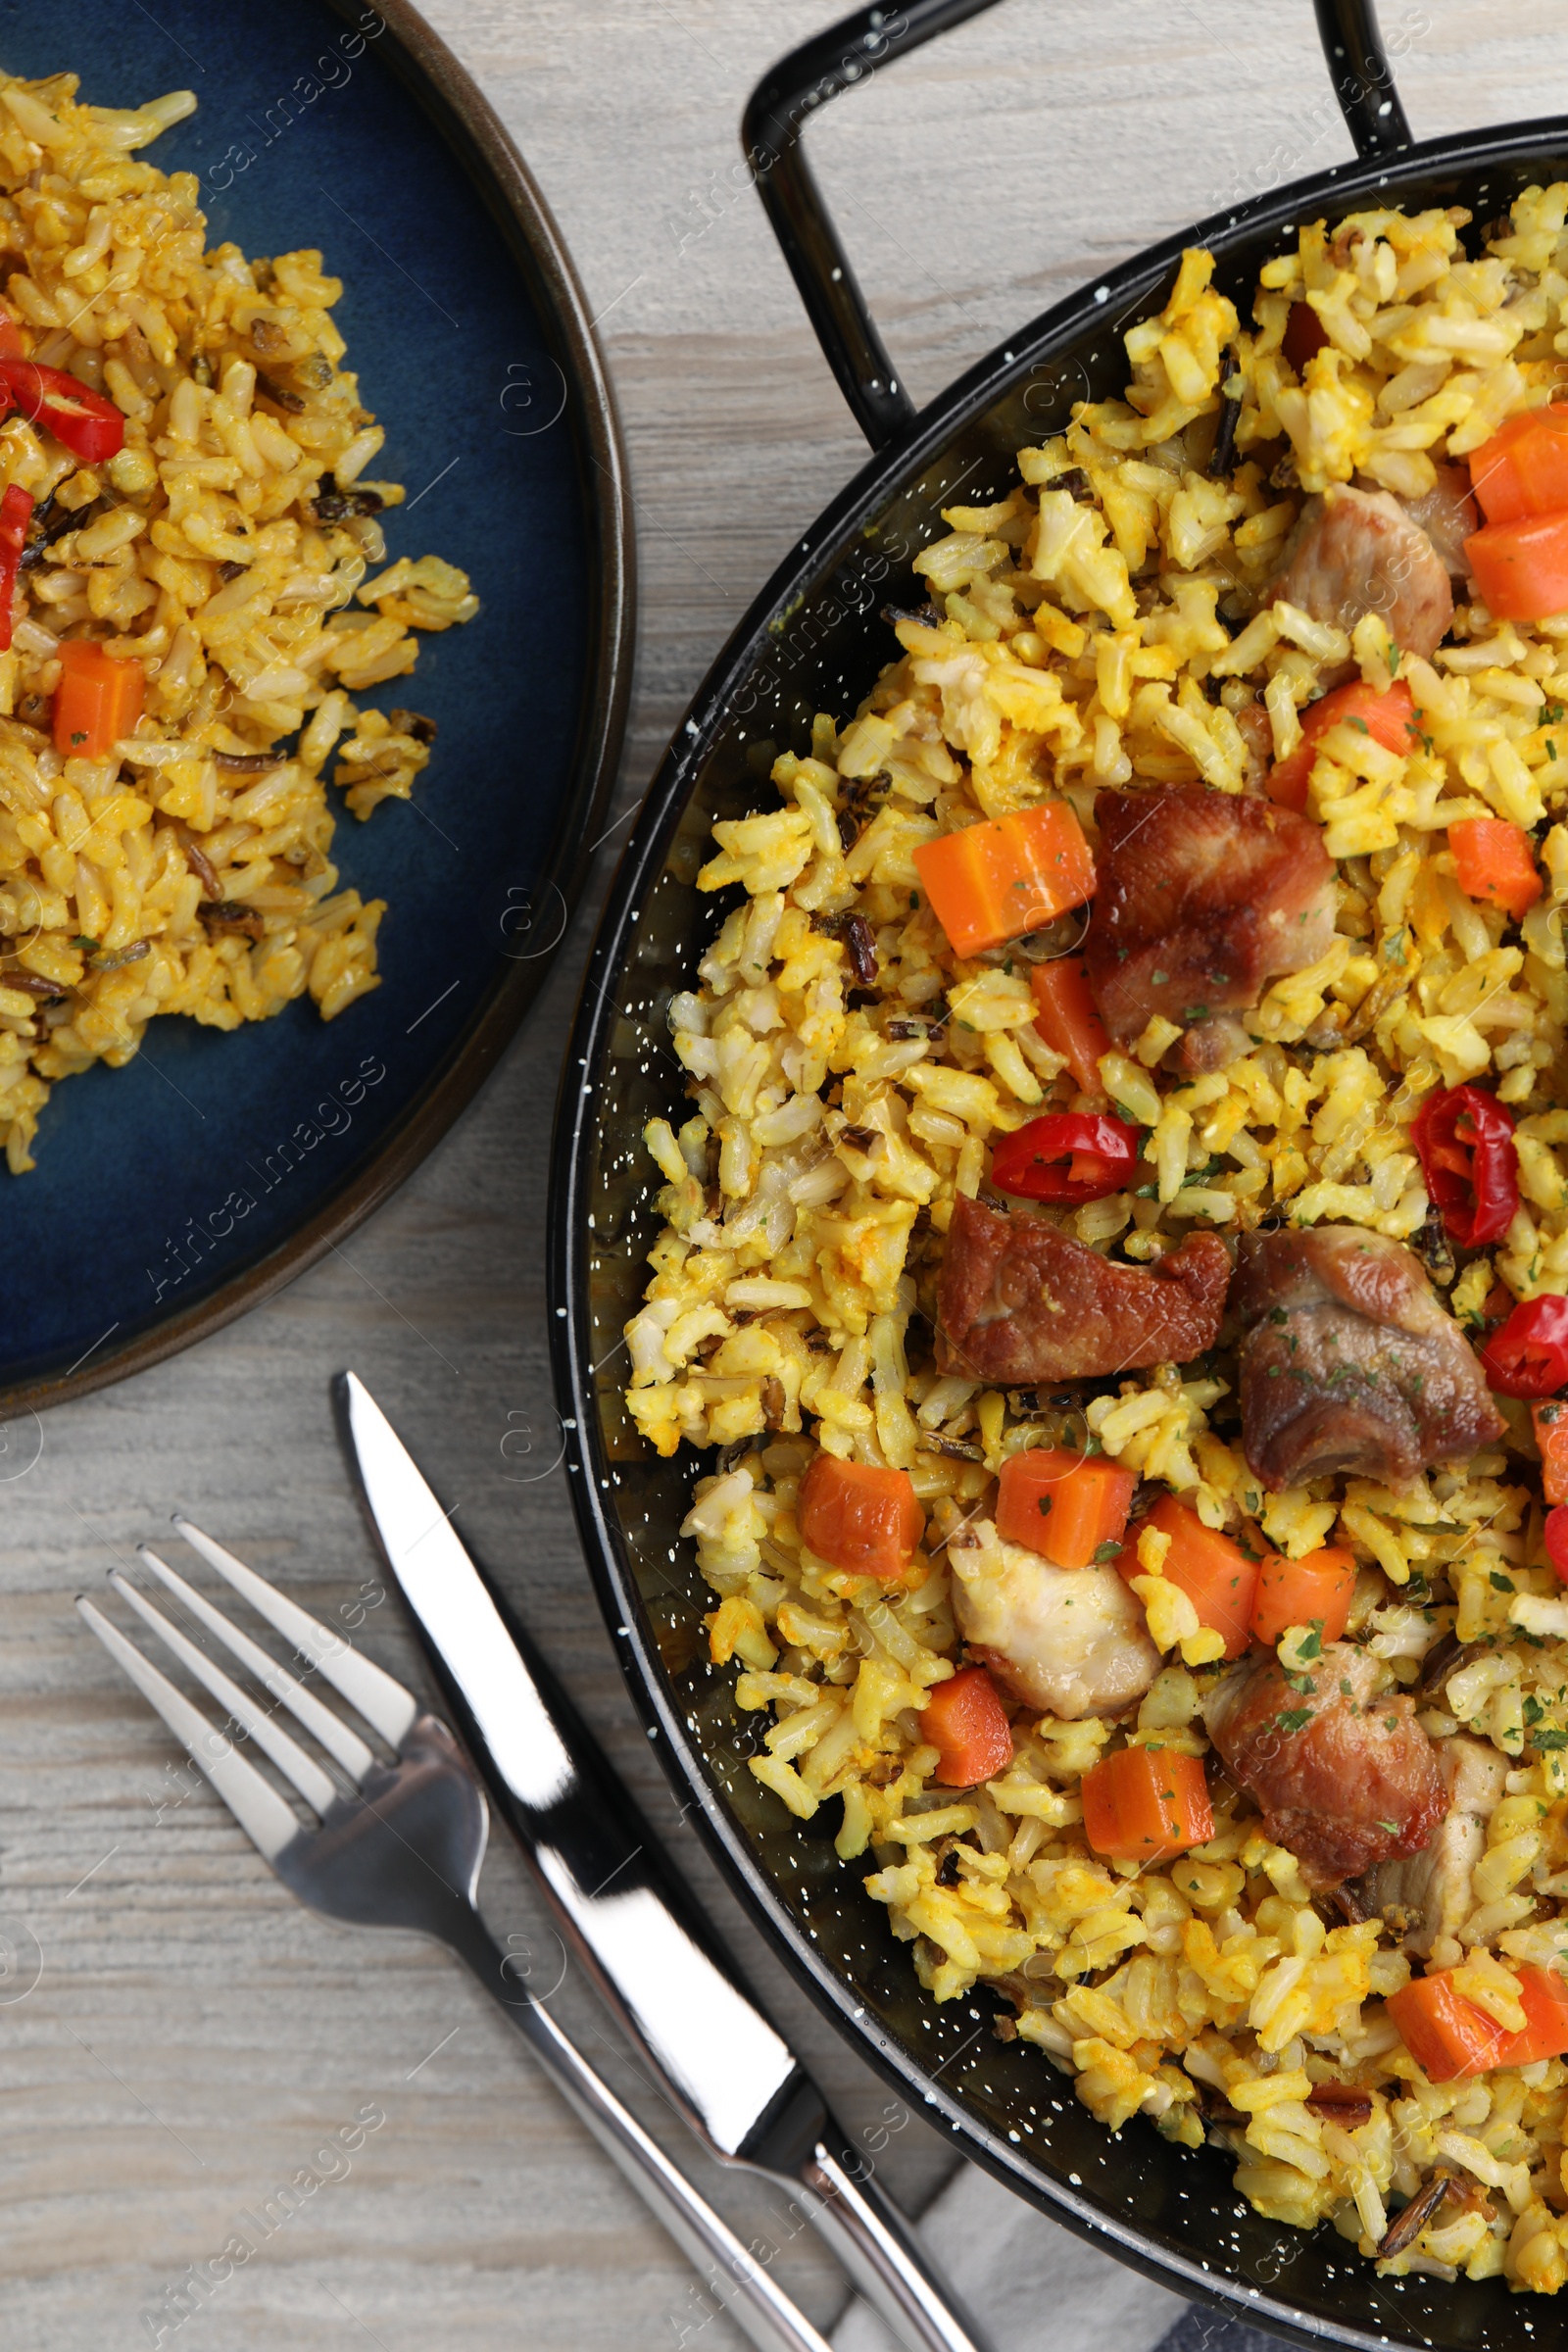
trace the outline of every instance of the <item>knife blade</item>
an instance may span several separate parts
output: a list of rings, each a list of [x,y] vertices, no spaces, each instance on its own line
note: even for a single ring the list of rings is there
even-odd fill
[[[341,1435],[375,1543],[403,1593],[458,1727],[575,1955],[692,2130],[721,2161],[764,2173],[795,2197],[861,2293],[911,2352],[984,2352],[902,2215],[874,2182],[811,2079],[761,2010],[537,1646],[476,1562],[368,1388],[350,1371],[333,1384]]]

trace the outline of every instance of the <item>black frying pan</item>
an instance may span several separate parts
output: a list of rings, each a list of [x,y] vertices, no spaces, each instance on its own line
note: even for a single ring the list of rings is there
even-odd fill
[[[909,561],[942,530],[940,506],[998,499],[1014,483],[1013,452],[1065,427],[1073,401],[1120,392],[1125,328],[1163,306],[1184,245],[1200,241],[1216,255],[1216,283],[1246,309],[1260,265],[1299,221],[1371,204],[1465,205],[1477,223],[1494,218],[1532,180],[1568,177],[1568,119],[1413,143],[1365,0],[1315,0],[1324,55],[1359,159],[1210,220],[1126,264],[1024,327],[917,415],[888,360],[797,139],[813,108],[990,0],[906,0],[901,10],[865,9],[784,60],[752,97],[743,132],[758,186],[830,365],[875,453],[770,581],[712,666],[656,777],[602,919],[564,1077],[551,1201],[552,1328],[575,1509],[602,1603],[638,1706],[728,1880],[807,1989],[898,2087],[974,2158],[1045,2210],[1168,2284],[1300,2343],[1471,2349],[1519,2343],[1528,2317],[1540,2340],[1561,2341],[1562,2321],[1550,2305],[1516,2302],[1500,2281],[1384,2280],[1325,2226],[1313,2238],[1266,2222],[1236,2195],[1227,2158],[1169,2147],[1139,2118],[1112,2140],[1037,2052],[989,2033],[989,1998],[936,2005],[918,1986],[907,1953],[833,1849],[837,1807],[801,1826],[745,1769],[763,1724],[734,1707],[732,1677],[708,1668],[701,1618],[711,1597],[677,1531],[688,1506],[694,1459],[655,1460],[623,1410],[621,1329],[639,1304],[657,1222],[640,1130],[684,1101],[663,1014],[724,912],[693,887],[714,819],[768,804],[768,770],[779,750],[806,751],[813,711],[852,712],[893,651],[881,608],[922,601]]]

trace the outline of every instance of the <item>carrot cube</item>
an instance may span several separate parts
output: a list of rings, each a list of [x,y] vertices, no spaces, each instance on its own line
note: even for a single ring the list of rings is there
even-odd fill
[[[1460,889],[1471,899],[1495,903],[1518,920],[1542,895],[1544,886],[1528,832],[1506,818],[1462,818],[1446,828]]]
[[[1502,523],[1527,515],[1568,509],[1568,405],[1553,405],[1509,418],[1490,439],[1470,454],[1469,464],[1472,488],[1488,523]]]
[[[60,680],[54,699],[53,735],[56,750],[65,758],[105,759],[118,741],[132,734],[142,712],[145,678],[140,661],[113,659],[95,642],[72,638],[59,648]]]
[[[900,1574],[918,1544],[924,1529],[924,1514],[906,1471],[864,1464],[822,1452],[811,1462],[802,1480],[797,1500],[797,1518],[802,1540],[810,1550],[839,1569],[892,1580]]]
[[[944,1787],[969,1788],[999,1776],[1013,1760],[1013,1738],[1002,1701],[988,1671],[979,1665],[962,1669],[946,1682],[936,1686],[919,1718],[921,1739],[939,1749],[941,1758],[933,1778]]]
[[[1013,1454],[1002,1465],[995,1524],[1004,1539],[1040,1552],[1063,1568],[1080,1569],[1092,1564],[1102,1546],[1117,1544],[1124,1533],[1137,1474],[1100,1457],[1084,1458],[1068,1448],[1036,1448]]]
[[[969,956],[1034,930],[1088,899],[1096,888],[1092,855],[1071,806],[1056,800],[994,820],[985,820],[915,846],[913,859],[930,904],[956,954]]]
[[[1258,1642],[1274,1645],[1289,1627],[1320,1623],[1323,1642],[1338,1641],[1346,1629],[1357,1571],[1353,1554],[1341,1547],[1325,1547],[1295,1561],[1275,1552],[1267,1555],[1259,1569],[1250,1628]]]
[[[1163,1494],[1143,1522],[1172,1539],[1162,1566],[1165,1578],[1191,1597],[1201,1625],[1224,1636],[1226,1658],[1239,1657],[1250,1644],[1258,1564],[1232,1538],[1204,1526],[1194,1511],[1168,1493]],[[1129,1581],[1143,1572],[1134,1543],[1127,1544],[1116,1565]]]
[[[1166,1860],[1207,1841],[1213,1835],[1213,1815],[1202,1765],[1198,1758],[1175,1750],[1150,1746],[1132,1746],[1115,1752],[1085,1772],[1080,1785],[1086,1838],[1094,1851],[1107,1857],[1152,1863]]]

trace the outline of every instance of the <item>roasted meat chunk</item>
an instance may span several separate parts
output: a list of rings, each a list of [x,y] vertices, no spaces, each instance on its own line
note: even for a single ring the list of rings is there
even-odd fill
[[[1446,1813],[1425,1850],[1401,1860],[1382,1862],[1370,1872],[1359,1890],[1369,1912],[1403,1915],[1405,1951],[1426,1958],[1438,1936],[1454,1937],[1473,1908],[1473,1873],[1486,1848],[1488,1821],[1504,1794],[1509,1759],[1490,1742],[1461,1733],[1434,1742],[1446,1796]]]
[[[1414,1252],[1399,1244],[1353,1225],[1242,1236],[1231,1304],[1245,1332],[1240,1360],[1244,1445],[1250,1466],[1267,1488],[1279,1490],[1338,1471],[1403,1485],[1434,1464],[1460,1458],[1501,1436],[1504,1425],[1489,1394],[1481,1367],[1457,1325],[1439,1302]]]
[[[1439,463],[1436,467],[1437,480],[1433,489],[1418,497],[1399,501],[1410,519],[1426,534],[1450,579],[1467,577],[1469,568],[1463,542],[1481,526],[1481,518],[1471,489],[1468,466]]]
[[[1028,1549],[1000,1541],[988,1522],[950,1544],[955,1615],[970,1650],[1027,1704],[1067,1721],[1119,1714],[1145,1695],[1159,1669],[1160,1659],[1147,1632],[1144,1611],[1115,1567],[1065,1569]]]
[[[1266,1835],[1296,1855],[1309,1886],[1334,1886],[1379,1863],[1422,1852],[1439,1829],[1447,1806],[1444,1779],[1433,1743],[1414,1719],[1414,1701],[1405,1694],[1376,1695],[1385,1668],[1368,1650],[1337,1642],[1306,1669],[1290,1674],[1272,1652],[1245,1662],[1216,1686],[1203,1708],[1206,1728],[1233,1780],[1258,1803]]]
[[[1261,593],[1264,606],[1282,598],[1317,620],[1348,632],[1369,611],[1382,615],[1395,646],[1429,659],[1452,624],[1453,603],[1447,566],[1427,532],[1399,501],[1387,492],[1337,485],[1306,500],[1283,554],[1281,569]]]
[[[1261,798],[1196,787],[1173,787],[1150,793],[1101,792],[1096,799],[1099,884],[1084,947],[1091,987],[1107,1029],[1121,1047],[1135,1045],[1152,1015],[1161,1015],[1188,1032],[1178,1053],[1189,1072],[1218,1067],[1246,1049],[1247,1035],[1233,1015],[1257,1004],[1269,979],[1312,963],[1326,952],[1334,930],[1334,873],[1317,824]]]
[[[1151,1268],[1111,1260],[1035,1216],[1004,1214],[960,1195],[949,1230],[939,1288],[937,1356],[940,1369],[1004,1387],[1102,1376],[1163,1362],[1186,1362],[1214,1344],[1224,1309],[1231,1265],[1224,1245],[1210,1233],[1195,1233]]]

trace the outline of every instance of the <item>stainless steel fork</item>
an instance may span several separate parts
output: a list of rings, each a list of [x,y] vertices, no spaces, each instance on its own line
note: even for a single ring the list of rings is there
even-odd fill
[[[280,1722],[118,1570],[108,1580],[138,1617],[218,1701],[228,1720],[220,1729],[85,1595],[75,1602],[82,1617],[185,1747],[278,1877],[308,1906],[340,1922],[419,1932],[451,1947],[507,2014],[563,2096],[662,2223],[759,2352],[830,2352],[817,2330],[632,2117],[547,2012],[520,1984],[478,1912],[475,1891],[488,1830],[487,1803],[450,1730],[390,1676],[182,1517],[178,1532],[360,1716],[393,1752],[389,1763],[349,1724],[146,1545],[138,1555],[187,1618],[208,1631],[312,1738],[352,1785],[348,1793]],[[247,1739],[265,1753],[317,1818],[311,1828],[238,1747]]]

